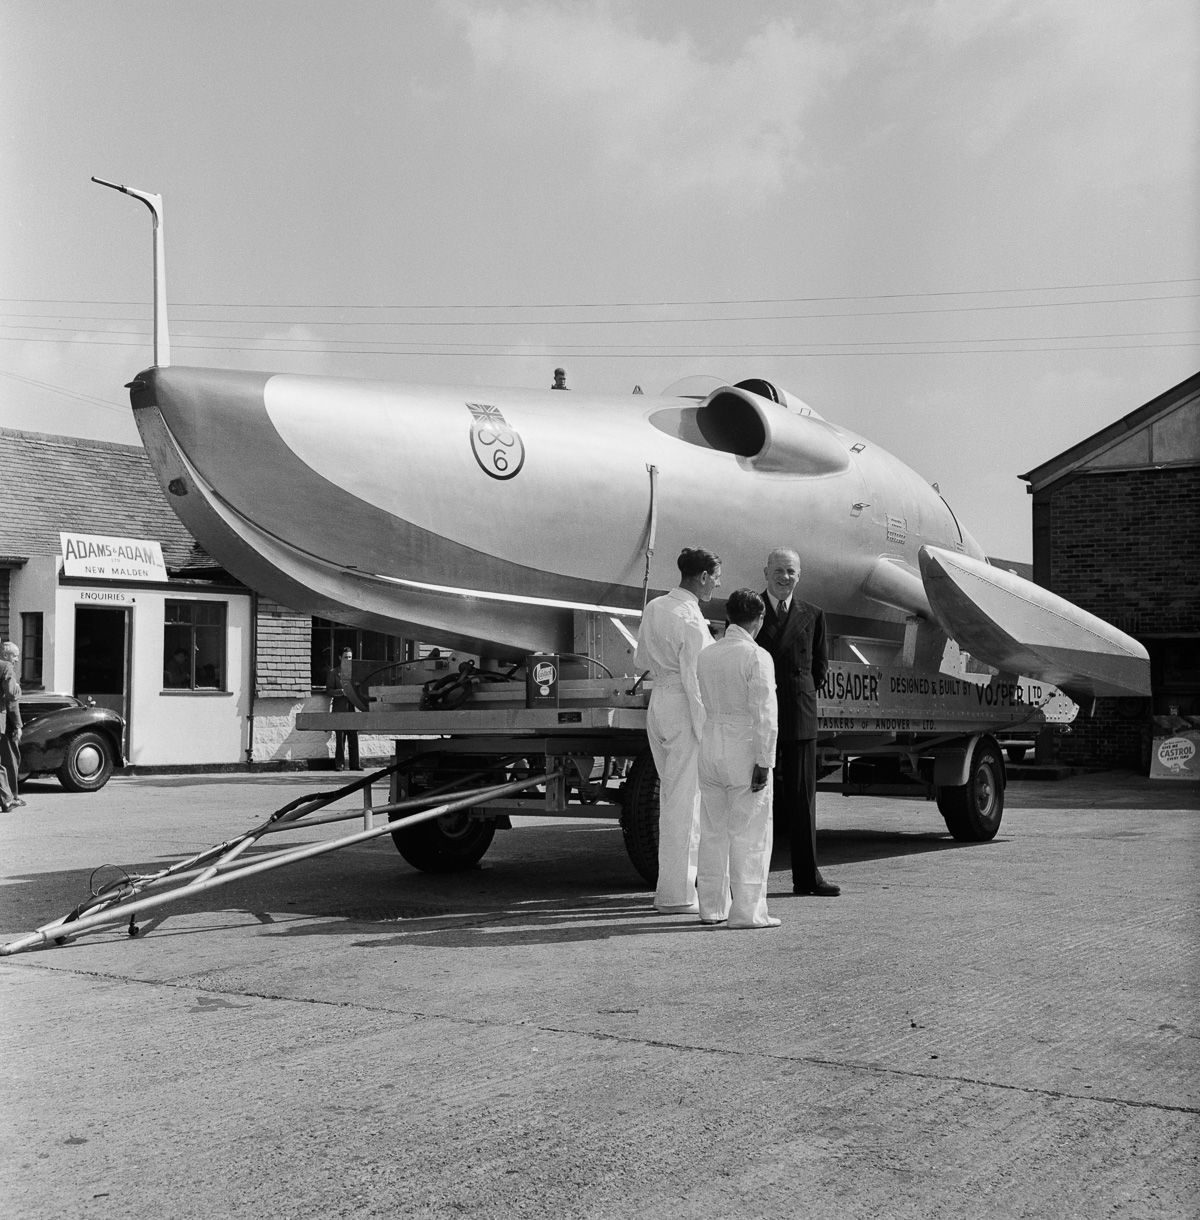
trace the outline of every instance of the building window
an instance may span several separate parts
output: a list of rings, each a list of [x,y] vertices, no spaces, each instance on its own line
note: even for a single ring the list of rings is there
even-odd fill
[[[164,647],[164,688],[170,690],[226,690],[226,603],[209,601],[169,601],[165,602]]]
[[[22,686],[28,688],[40,688],[43,684],[43,630],[44,616],[42,612],[21,613],[21,668],[20,681]]]
[[[336,664],[343,648],[350,647],[354,656],[354,675],[356,681],[390,663],[409,659],[413,654],[412,646],[403,638],[356,628],[315,617],[312,621],[311,648],[311,673],[314,688],[325,689],[328,670]],[[381,683],[396,679],[386,673],[380,676]]]
[[[1153,695],[1153,710],[1156,715],[1192,716],[1200,714],[1200,637],[1176,637],[1145,640],[1150,654]]]

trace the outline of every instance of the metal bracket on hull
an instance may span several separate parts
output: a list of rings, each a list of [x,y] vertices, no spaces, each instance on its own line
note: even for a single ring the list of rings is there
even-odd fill
[[[645,553],[645,570],[642,593],[642,611],[644,612],[648,597],[651,564],[655,549],[657,522],[657,489],[658,467],[652,464],[647,464],[646,468],[650,478],[650,495],[648,537]]]

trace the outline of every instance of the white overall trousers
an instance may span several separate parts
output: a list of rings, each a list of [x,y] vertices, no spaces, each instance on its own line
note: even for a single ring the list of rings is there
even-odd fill
[[[742,627],[731,623],[724,638],[703,653],[698,661],[698,680],[705,713],[698,770],[701,802],[697,887],[700,919],[715,923],[727,919],[730,927],[770,927],[779,924],[767,913],[767,890],[772,844],[772,786],[769,780],[759,792],[751,791],[755,766],[767,772],[773,763],[777,739],[777,717],[774,667],[770,657]]]
[[[698,852],[700,799],[697,773],[699,742],[695,734],[690,700],[678,677],[655,680],[647,716],[647,734],[659,777],[658,876],[653,906],[666,913],[695,909]]]
[[[704,715],[696,672],[697,659],[713,642],[695,595],[679,587],[650,602],[644,610],[636,652],[636,665],[649,671],[653,683],[647,716],[647,733],[659,780],[658,869],[654,906],[662,914],[693,912],[698,908],[695,888],[699,831],[699,801],[697,760]]]

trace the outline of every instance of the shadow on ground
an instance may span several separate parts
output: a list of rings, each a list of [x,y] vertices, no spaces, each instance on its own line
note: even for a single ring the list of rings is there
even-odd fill
[[[502,935],[527,938],[536,928],[555,939],[583,939],[621,934],[621,921],[630,921],[629,932],[665,931],[677,925],[650,912],[650,889],[630,865],[618,825],[587,822],[571,825],[532,822],[499,834],[480,867],[448,875],[417,872],[401,859],[386,836],[185,897],[134,917],[145,926],[174,914],[201,915],[243,910],[256,924],[275,923],[275,915],[337,922],[312,928],[282,930],[285,936],[347,930],[344,920],[356,924],[409,920],[438,921],[440,935],[463,935],[470,944],[478,934],[462,930],[468,925],[519,919],[525,930]],[[97,867],[11,875],[0,893],[0,919],[14,937],[66,915],[99,886],[123,875],[154,875],[183,857],[171,856],[106,861],[102,843],[96,845]],[[822,863],[833,865],[962,848],[946,835],[853,830],[820,832]],[[271,852],[321,841],[299,830],[248,849],[241,858],[248,864]],[[787,882],[788,851],[781,846],[771,868],[785,872],[771,897],[791,896]]]

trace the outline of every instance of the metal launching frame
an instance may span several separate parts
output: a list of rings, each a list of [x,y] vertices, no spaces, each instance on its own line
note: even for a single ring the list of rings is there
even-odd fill
[[[94,930],[129,920],[129,935],[136,936],[141,930],[134,921],[134,915],[255,875],[350,846],[558,779],[557,774],[550,772],[456,794],[449,800],[434,792],[377,806],[372,803],[372,784],[402,768],[404,764],[395,764],[333,791],[302,796],[279,809],[257,827],[152,874],[123,876],[93,889],[91,896],[69,913],[0,948],[0,957],[51,944],[61,944]],[[355,819],[362,821],[363,829],[334,840],[274,852],[247,863],[238,858],[266,835]],[[359,789],[364,793],[362,810],[318,816],[309,816]],[[376,825],[376,814],[401,815]],[[143,897],[138,896],[168,886],[175,888]]]

